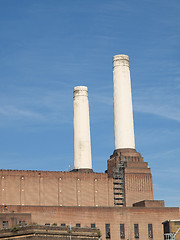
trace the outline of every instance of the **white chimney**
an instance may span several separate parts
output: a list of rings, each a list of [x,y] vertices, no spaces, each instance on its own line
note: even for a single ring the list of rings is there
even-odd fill
[[[91,152],[90,128],[89,113],[88,91],[88,88],[84,86],[78,86],[74,88],[74,169],[92,169]]]
[[[115,149],[129,148],[134,149],[135,147],[134,133],[133,114],[132,105],[131,82],[130,78],[129,61],[129,57],[126,55],[115,55],[113,58],[113,78],[114,100],[114,121]]]

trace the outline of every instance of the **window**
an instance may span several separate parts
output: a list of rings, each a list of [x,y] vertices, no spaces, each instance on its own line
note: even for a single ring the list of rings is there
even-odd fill
[[[76,227],[81,227],[81,224],[80,223],[76,223]]]
[[[134,234],[135,238],[139,238],[139,228],[138,224],[134,224]]]
[[[8,228],[8,221],[3,221],[3,228]]]
[[[91,228],[96,228],[95,224],[93,224],[95,223],[91,224]]]
[[[124,224],[120,224],[120,238],[122,239],[126,238],[125,237]]]
[[[110,224],[105,224],[106,234],[106,239],[109,239],[110,237]]]
[[[65,223],[61,223],[61,226],[66,226],[66,224]]]
[[[4,209],[5,210],[7,210],[7,206],[5,204]]]
[[[50,226],[50,223],[45,223],[45,226]]]
[[[25,221],[19,221],[19,226],[25,226]]]
[[[148,236],[149,238],[153,238],[153,229],[152,224],[148,224]]]

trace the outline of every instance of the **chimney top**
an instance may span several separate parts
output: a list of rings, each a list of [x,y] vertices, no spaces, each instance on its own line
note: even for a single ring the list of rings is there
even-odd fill
[[[119,54],[121,55],[117,55],[113,56],[113,67],[120,66],[128,66],[129,68],[129,59],[128,55],[127,55]]]
[[[88,88],[85,86],[77,86],[75,87],[74,88],[74,97],[79,96],[88,96]]]

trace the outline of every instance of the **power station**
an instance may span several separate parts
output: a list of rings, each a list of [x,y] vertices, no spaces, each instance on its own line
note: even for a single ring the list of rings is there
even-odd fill
[[[0,193],[1,215],[0,222],[1,226],[17,224],[21,222],[27,223],[34,222],[40,225],[51,225],[55,222],[57,226],[73,226],[85,228],[99,228],[102,240],[111,239],[116,240],[123,239],[134,240],[132,239],[147,240],[149,239],[160,240],[164,239],[162,222],[173,219],[179,219],[179,207],[164,207],[164,200],[154,200],[153,195],[153,187],[151,171],[141,154],[136,151],[135,146],[131,84],[129,65],[129,57],[126,55],[115,55],[113,59],[114,124],[114,130],[115,148],[113,153],[107,163],[107,170],[103,173],[94,173],[92,168],[91,149],[90,124],[89,112],[88,89],[86,86],[78,86],[74,88],[74,170],[67,172],[43,171],[9,170],[0,170]]]

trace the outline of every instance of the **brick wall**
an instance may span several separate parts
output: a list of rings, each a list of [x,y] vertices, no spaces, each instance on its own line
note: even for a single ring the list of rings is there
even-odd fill
[[[125,206],[129,207],[133,205],[133,203],[138,202],[144,200],[153,200],[153,192],[152,177],[150,168],[148,166],[147,162],[144,162],[144,158],[134,149],[120,149],[114,151],[113,155],[111,155],[111,157],[108,161],[108,169],[107,173],[110,178],[113,178],[113,174],[114,168],[116,168],[120,163],[125,162],[124,173],[124,188],[125,202]]]
[[[87,240],[94,240],[99,239],[99,234],[98,236],[99,231],[98,229],[84,228],[71,228],[71,231],[70,229],[66,227],[46,226],[34,225],[30,225],[32,226],[14,227],[16,228],[6,229],[0,229],[0,238],[3,239],[13,239],[20,240],[24,239],[41,240],[47,239],[45,240],[67,240],[71,239],[78,240],[76,239]]]
[[[59,172],[37,171],[28,171],[6,170],[0,170],[0,204],[9,205],[35,205],[58,206],[113,206],[113,186],[112,179],[108,178],[108,175],[104,173],[93,173],[71,172]]]
[[[141,207],[135,208],[137,207],[63,207],[21,206],[8,206],[8,210],[11,211],[27,213],[31,212],[32,217],[32,221],[37,223],[41,225],[48,223],[52,224],[56,222],[59,227],[62,222],[69,226],[71,224],[72,227],[76,225],[76,223],[80,223],[82,227],[90,227],[92,223],[95,223],[97,228],[99,228],[102,234],[102,239],[105,240],[106,239],[105,230],[105,224],[108,223],[110,224],[110,229],[111,239],[116,240],[120,240],[120,224],[124,224],[125,228],[125,239],[134,239],[134,224],[139,224],[139,240],[144,240],[148,239],[148,224],[152,224],[153,228],[153,239],[158,240],[163,240],[163,229],[162,222],[168,219],[179,219],[179,208],[152,207],[152,208]]]
[[[9,212],[8,208],[7,211],[6,209],[5,211],[3,207],[1,207],[0,220],[0,228],[9,227],[16,226],[14,225],[19,225],[20,223],[20,221],[25,223],[28,224],[32,222],[31,218],[31,214],[29,213],[19,213]],[[3,222],[7,222],[7,224],[5,225],[3,225]],[[2,212],[3,211],[5,212]]]
[[[126,168],[125,177],[125,186],[126,206],[131,206],[134,204],[132,203],[138,202],[144,200],[153,200],[153,193],[152,182],[152,178],[151,174],[145,173],[128,173],[127,169]]]

